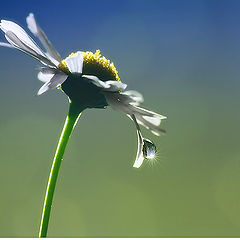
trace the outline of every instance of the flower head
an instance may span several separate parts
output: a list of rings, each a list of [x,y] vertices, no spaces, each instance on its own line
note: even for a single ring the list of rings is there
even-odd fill
[[[133,166],[137,168],[140,167],[144,159],[149,159],[154,157],[156,150],[155,145],[149,140],[143,138],[140,129],[139,124],[145,127],[157,135],[165,131],[158,129],[162,119],[165,119],[166,117],[138,106],[143,102],[143,96],[139,93],[135,91],[123,91],[128,86],[121,82],[118,72],[112,62],[101,55],[98,49],[95,53],[88,51],[79,51],[71,54],[63,60],[62,59],[36,21],[34,16],[31,12],[26,20],[29,29],[40,41],[46,50],[44,52],[25,31],[18,25],[11,21],[1,20],[0,28],[5,34],[6,39],[10,43],[0,43],[0,46],[15,48],[20,50],[38,60],[44,65],[38,74],[38,78],[44,83],[38,92],[38,96],[51,89],[58,88],[65,92],[71,102],[82,108],[104,108],[109,105],[116,110],[124,113],[133,120],[136,126],[138,138],[138,148],[136,160]]]

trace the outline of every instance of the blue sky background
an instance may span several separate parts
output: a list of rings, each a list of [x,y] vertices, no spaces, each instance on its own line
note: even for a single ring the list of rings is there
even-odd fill
[[[134,89],[144,94],[145,99],[144,106],[169,117],[161,126],[167,130],[166,136],[155,137],[143,129],[143,134],[154,141],[158,149],[158,162],[146,162],[141,169],[132,169],[137,147],[136,131],[133,123],[123,115],[112,110],[86,110],[80,120],[68,146],[60,174],[49,229],[50,237],[200,237],[240,237],[240,174],[240,113],[239,108],[240,64],[240,2],[236,0],[196,0],[102,1],[7,1],[0,7],[0,18],[14,21],[26,29],[25,17],[32,11],[40,25],[63,58],[74,51],[101,49],[103,55],[114,62],[122,81],[128,84],[129,89]],[[36,94],[41,85],[37,78],[37,69],[40,65],[37,61],[15,50],[0,47],[0,115],[0,237],[30,237],[37,236],[44,194],[52,158],[68,107],[67,98],[59,91],[55,90],[37,98]],[[3,33],[0,40],[4,40]]]

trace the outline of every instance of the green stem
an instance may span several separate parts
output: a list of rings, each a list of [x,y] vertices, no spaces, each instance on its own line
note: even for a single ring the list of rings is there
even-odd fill
[[[55,155],[53,161],[49,177],[45,198],[42,215],[41,223],[40,228],[39,237],[46,237],[47,235],[48,226],[50,215],[55,188],[58,176],[59,171],[65,150],[66,147],[72,132],[78,120],[83,109],[79,110],[79,108],[77,108],[71,103],[70,102],[69,112],[64,125],[58,144]]]

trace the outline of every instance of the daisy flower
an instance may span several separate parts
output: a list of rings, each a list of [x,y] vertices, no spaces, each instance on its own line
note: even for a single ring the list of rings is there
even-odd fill
[[[75,111],[75,119],[73,122],[72,127],[67,130],[68,126],[67,119],[55,157],[56,158],[60,157],[57,152],[62,151],[62,158],[68,139],[65,140],[66,137],[64,131],[69,131],[69,136],[74,127],[81,112],[87,108],[105,108],[109,105],[114,109],[127,115],[134,123],[136,127],[138,139],[138,148],[135,161],[133,166],[138,169],[145,159],[149,159],[154,158],[156,147],[150,140],[143,138],[139,124],[148,129],[155,135],[159,135],[164,131],[159,128],[161,121],[167,117],[140,107],[140,104],[144,101],[143,97],[139,92],[131,90],[125,91],[127,85],[121,82],[118,72],[112,62],[101,55],[100,50],[96,50],[95,53],[88,51],[79,51],[71,54],[64,59],[62,59],[36,21],[34,16],[31,12],[26,19],[28,27],[32,34],[39,39],[46,51],[42,50],[26,32],[26,31],[17,24],[11,21],[1,20],[0,29],[4,32],[7,43],[0,42],[0,46],[15,48],[27,54],[41,62],[44,66],[40,68],[38,75],[38,79],[44,83],[42,87],[38,90],[38,95],[41,95],[52,89],[59,89],[67,95],[71,106],[69,112],[69,116]],[[64,141],[66,141],[64,146],[60,144]]]
[[[128,86],[121,82],[117,71],[114,64],[101,55],[99,49],[94,53],[87,51],[86,52],[80,51],[70,54],[66,59],[62,59],[36,21],[34,16],[31,12],[26,19],[29,30],[38,38],[46,50],[46,52],[42,50],[26,32],[18,25],[11,21],[1,20],[0,28],[5,34],[6,39],[10,43],[0,43],[1,46],[12,47],[22,51],[27,54],[40,61],[46,67],[42,67],[37,78],[45,84],[38,90],[38,96],[52,89],[58,88],[65,92],[71,101],[82,108],[104,108],[109,105],[114,109],[125,114],[133,120],[136,126],[138,138],[138,149],[135,162],[133,166],[139,168],[145,158],[152,158],[156,149],[152,142],[143,138],[140,129],[139,124],[150,130],[153,134],[158,135],[164,131],[158,128],[162,119],[166,119],[166,117],[138,106],[144,101],[142,94],[136,91],[123,91]]]

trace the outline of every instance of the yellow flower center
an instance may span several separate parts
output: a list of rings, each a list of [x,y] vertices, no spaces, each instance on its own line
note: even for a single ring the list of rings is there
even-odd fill
[[[100,50],[96,50],[95,54],[89,51],[85,52],[79,51],[83,56],[84,62],[83,60],[83,65],[82,74],[85,75],[92,75],[96,76],[101,80],[103,81],[112,80],[120,81],[120,79],[117,71],[113,63],[100,54]],[[62,60],[58,66],[59,69],[67,73],[71,73],[70,72],[67,66],[65,59],[63,60]],[[71,53],[67,58],[74,56],[79,52],[75,52],[77,53]]]

